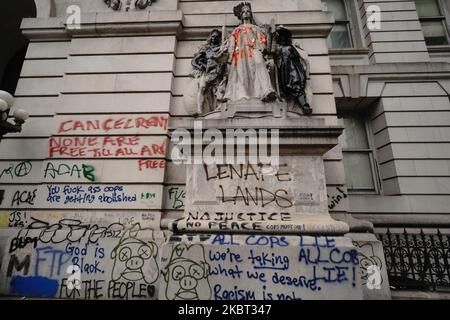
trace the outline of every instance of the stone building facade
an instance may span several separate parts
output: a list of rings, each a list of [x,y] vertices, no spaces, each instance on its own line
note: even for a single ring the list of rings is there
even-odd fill
[[[183,95],[190,79],[192,57],[214,28],[229,32],[239,23],[233,14],[233,6],[241,1],[171,0],[145,1],[121,1],[121,7],[115,7],[114,1],[92,0],[36,0],[37,17],[23,19],[21,31],[30,41],[15,94],[15,105],[27,110],[31,115],[20,134],[5,135],[0,142],[0,224],[3,294],[27,294],[11,291],[11,277],[27,268],[27,252],[49,243],[66,252],[74,240],[87,237],[90,244],[119,232],[121,241],[113,244],[105,242],[104,249],[114,262],[111,272],[114,282],[121,278],[114,271],[121,246],[141,241],[125,226],[145,226],[159,249],[174,221],[183,217],[186,200],[186,167],[172,163],[171,131],[191,125],[193,118],[184,110]],[[436,294],[449,286],[448,234],[450,223],[450,79],[450,6],[447,1],[303,0],[253,0],[251,5],[258,24],[274,22],[290,29],[295,40],[309,56],[313,114],[307,120],[329,128],[345,127],[337,145],[322,156],[330,217],[349,224],[349,236],[358,250],[364,298],[386,298]],[[361,261],[381,268],[382,289],[371,289],[366,268]],[[132,298],[115,282],[108,289],[103,298]],[[70,297],[61,282],[53,295],[43,292],[44,296]],[[331,289],[318,298],[339,298],[339,289]],[[363,297],[346,288],[341,298]],[[153,297],[147,286],[144,293],[137,289],[136,297]],[[235,298],[244,293],[236,290],[220,297]],[[397,270],[401,260],[407,271]],[[212,298],[199,293],[194,298]],[[174,256],[165,256],[170,265]],[[48,270],[49,266],[41,262],[41,268]],[[387,273],[393,289],[389,291]],[[147,285],[155,281],[144,277]],[[166,298],[172,297],[166,286]]]

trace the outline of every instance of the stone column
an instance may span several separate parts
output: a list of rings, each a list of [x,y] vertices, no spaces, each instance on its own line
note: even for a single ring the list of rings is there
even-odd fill
[[[369,56],[372,63],[386,63],[429,62],[430,58],[421,29],[421,25],[417,14],[415,4],[413,0],[403,1],[388,1],[358,0],[358,5],[360,9],[360,16],[362,17],[363,33],[366,43],[370,51]],[[376,14],[371,8],[379,8],[380,20],[379,28],[371,28],[372,14]]]
[[[309,119],[305,118],[287,119],[265,118],[264,120],[247,118],[225,120],[219,119],[208,119],[201,121],[193,121],[193,126],[198,125],[202,126],[192,130],[194,149],[203,150],[206,156],[208,145],[206,139],[195,141],[197,137],[206,136],[213,130],[222,134],[225,143],[227,133],[243,137],[253,136],[261,140],[267,134],[270,138],[261,144],[244,146],[246,150],[247,161],[240,164],[233,158],[220,164],[209,165],[197,164],[187,166],[187,185],[184,217],[173,225],[175,231],[186,233],[208,232],[231,233],[343,235],[349,231],[348,225],[331,218],[328,212],[326,185],[323,161],[323,155],[338,143],[337,138],[343,129],[337,126],[325,126],[323,119]],[[278,167],[265,168],[260,164],[247,162],[253,147],[266,148],[273,151],[274,145],[279,152]],[[217,150],[233,150],[236,146],[231,138],[229,144],[217,145]],[[264,170],[269,170],[269,174],[264,174]]]

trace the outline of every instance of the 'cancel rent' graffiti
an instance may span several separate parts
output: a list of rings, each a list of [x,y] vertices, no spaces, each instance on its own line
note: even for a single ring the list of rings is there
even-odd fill
[[[61,120],[58,126],[58,134],[111,134],[111,132],[119,133],[128,132],[143,132],[162,133],[166,131],[168,126],[168,119],[167,115],[162,115],[142,116],[138,115],[120,116],[106,116],[98,115],[96,116],[89,116],[89,120],[83,116],[73,117],[69,119],[61,119]]]

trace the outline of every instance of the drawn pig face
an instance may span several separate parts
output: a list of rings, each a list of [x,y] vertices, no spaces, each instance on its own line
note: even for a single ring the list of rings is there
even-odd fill
[[[105,3],[114,10],[119,10],[122,6],[122,4],[120,0],[104,0]]]
[[[124,236],[111,253],[111,257],[114,261],[112,276],[112,280],[116,281],[120,280],[137,281],[143,280],[148,284],[152,284],[158,279],[159,269],[156,259],[158,252],[157,244],[151,241],[145,242],[129,234]]]
[[[166,298],[170,300],[206,300],[211,298],[211,290],[208,278],[209,274],[209,265],[205,260],[204,248],[200,245],[187,246],[186,244],[179,244],[173,249],[171,257],[166,269],[163,273],[167,285],[166,290]]]
[[[369,266],[377,266],[381,270],[383,269],[383,265],[382,260],[376,255],[372,243],[359,243],[355,241],[353,243],[358,249],[358,257],[361,273],[361,277],[364,285],[367,280],[369,275],[368,270]]]

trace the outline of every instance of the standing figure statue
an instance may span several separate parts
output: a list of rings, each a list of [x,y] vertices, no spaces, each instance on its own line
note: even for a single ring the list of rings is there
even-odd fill
[[[212,30],[205,46],[200,49],[191,62],[194,69],[192,76],[196,80],[193,84],[194,88],[189,87],[186,91],[185,96],[185,105],[188,112],[195,116],[212,111],[217,108],[217,101],[222,101],[224,93],[226,80],[226,64],[218,60],[221,51],[221,42],[222,34],[220,30]],[[195,103],[192,101],[195,99]],[[193,96],[195,93],[195,98]]]
[[[238,101],[244,99],[249,99],[256,98],[266,102],[270,102],[276,100],[277,96],[272,84],[265,56],[268,50],[268,36],[267,31],[255,24],[252,13],[251,4],[247,2],[242,2],[234,8],[234,14],[241,20],[241,24],[235,29],[225,45],[228,53],[228,64],[230,65],[227,85],[224,98],[227,101]]]
[[[287,100],[293,100],[296,105],[300,107],[305,115],[309,115],[312,114],[312,109],[309,104],[306,93],[308,88],[307,81],[307,66],[307,61],[305,61],[299,52],[300,48],[296,48],[292,43],[292,33],[287,29],[283,27],[277,27],[276,32],[276,37],[278,45],[276,55],[276,59],[279,87],[281,96]]]

